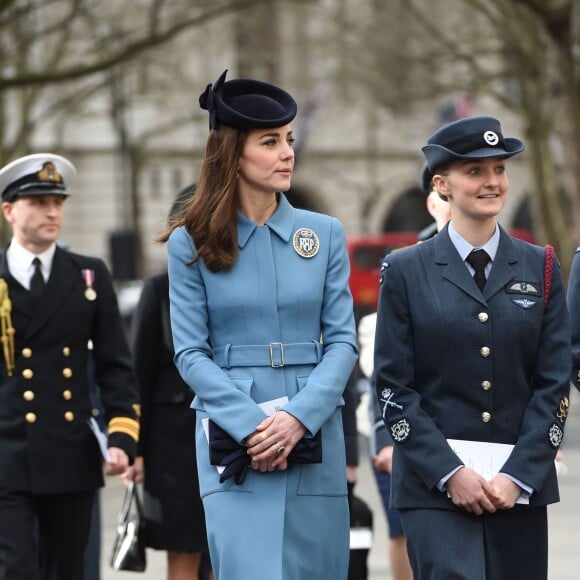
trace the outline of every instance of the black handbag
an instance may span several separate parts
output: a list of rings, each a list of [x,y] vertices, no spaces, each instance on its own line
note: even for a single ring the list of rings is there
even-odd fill
[[[239,444],[224,430],[210,419],[209,424],[209,442],[210,464],[225,467],[220,476],[220,483],[224,483],[228,479],[233,477],[236,484],[243,484],[251,462],[245,446]],[[322,451],[321,432],[320,430],[312,437],[303,437],[296,445],[290,453],[287,459],[288,465],[322,463]]]
[[[126,489],[122,506],[117,521],[117,531],[110,562],[111,567],[115,570],[143,572],[146,568],[146,558],[145,531],[142,506],[135,481],[131,481]]]

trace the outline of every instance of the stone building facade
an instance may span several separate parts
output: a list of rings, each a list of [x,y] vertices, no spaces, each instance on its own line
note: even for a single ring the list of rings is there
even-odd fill
[[[338,0],[326,0],[315,5],[292,6],[274,2],[256,18],[256,13],[230,15],[181,35],[172,44],[125,65],[117,74],[118,100],[102,93],[80,112],[50,122],[33,140],[34,151],[51,150],[68,156],[78,168],[78,180],[66,208],[67,219],[62,238],[73,250],[103,257],[121,278],[140,278],[165,268],[165,248],[152,241],[163,227],[174,197],[183,187],[195,182],[207,134],[207,115],[197,107],[198,96],[225,68],[229,69],[228,78],[251,76],[280,84],[296,97],[300,109],[295,124],[299,150],[291,197],[297,204],[337,216],[344,224],[348,235],[375,233],[389,229],[418,230],[429,222],[419,187],[419,171],[423,160],[420,149],[429,135],[441,124],[440,111],[445,99],[422,102],[399,113],[382,105],[372,94],[341,73],[341,38],[328,27],[334,27],[327,11],[371,4]],[[510,164],[510,196],[503,218],[505,225],[518,225],[531,185],[524,155]],[[521,135],[516,119],[505,114],[493,103],[481,99],[471,104],[470,113],[499,115],[506,135]]]

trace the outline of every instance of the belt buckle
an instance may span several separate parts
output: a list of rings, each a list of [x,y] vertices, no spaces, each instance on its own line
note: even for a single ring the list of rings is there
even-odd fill
[[[284,353],[283,344],[280,342],[274,342],[269,344],[269,348],[270,362],[272,368],[280,368],[285,366]],[[277,347],[279,350],[279,357],[280,363],[274,362],[274,354],[273,347]]]

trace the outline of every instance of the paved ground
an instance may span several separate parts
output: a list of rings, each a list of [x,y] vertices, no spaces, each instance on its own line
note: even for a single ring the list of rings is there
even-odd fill
[[[572,396],[571,413],[568,421],[564,446],[564,463],[568,472],[560,478],[561,502],[549,508],[550,528],[550,567],[549,580],[569,580],[579,577],[580,562],[580,398],[575,391]],[[114,572],[107,564],[113,540],[116,512],[120,506],[124,489],[118,478],[110,478],[106,489],[102,491],[103,527],[103,547],[101,580],[141,579],[146,580],[165,580],[165,565],[164,554],[149,550],[147,571],[143,574],[128,572]],[[391,578],[386,552],[387,536],[384,517],[366,453],[366,439],[361,434],[361,465],[355,493],[369,503],[373,509],[375,522],[373,547],[369,556],[369,580],[385,580]],[[240,580],[252,580],[241,577]]]

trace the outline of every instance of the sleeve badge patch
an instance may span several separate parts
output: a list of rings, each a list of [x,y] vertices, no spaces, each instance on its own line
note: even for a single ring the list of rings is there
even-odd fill
[[[569,400],[567,397],[563,397],[559,404],[559,408],[556,414],[556,416],[563,425],[566,420],[569,410]]]
[[[380,402],[382,403],[382,414],[383,420],[386,420],[388,407],[393,407],[400,410],[403,410],[403,406],[394,402],[393,400],[394,394],[390,388],[384,387],[381,392]]]
[[[563,439],[563,431],[557,424],[553,424],[548,432],[548,436],[550,444],[553,448],[557,449],[560,445]]]
[[[391,434],[394,441],[398,443],[403,443],[409,438],[411,430],[411,426],[407,420],[403,418],[392,425],[390,427]]]

